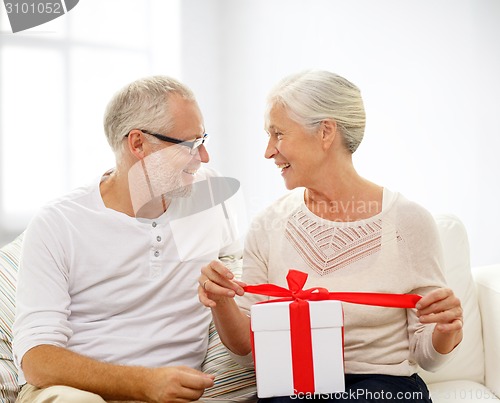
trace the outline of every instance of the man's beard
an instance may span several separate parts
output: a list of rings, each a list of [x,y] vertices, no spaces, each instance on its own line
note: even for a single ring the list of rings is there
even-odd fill
[[[183,147],[169,147],[151,154],[137,162],[131,167],[128,174],[129,184],[129,189],[135,216],[143,216],[144,212],[148,210],[148,215],[157,213],[162,207],[164,212],[169,204],[169,200],[190,197],[192,192],[192,184],[194,180],[194,176],[184,170],[188,170],[192,173],[196,172],[197,167],[194,166],[191,155],[186,155]]]
[[[176,176],[175,178],[173,174],[171,180],[178,182],[178,186],[173,186],[172,190],[167,191],[163,195],[166,199],[185,198],[189,197],[192,193],[193,183],[186,184],[182,184],[181,175],[183,175],[182,173]]]

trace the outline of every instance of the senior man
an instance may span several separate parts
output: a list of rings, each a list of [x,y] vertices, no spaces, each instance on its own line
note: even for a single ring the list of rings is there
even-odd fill
[[[209,162],[203,118],[192,91],[176,80],[165,76],[154,76],[135,81],[126,86],[111,99],[105,112],[104,126],[107,139],[115,155],[116,166],[89,186],[80,188],[46,205],[32,221],[25,234],[18,282],[17,309],[14,330],[14,354],[22,387],[17,402],[100,402],[116,400],[158,402],[184,402],[197,400],[213,382],[213,377],[198,371],[207,349],[210,312],[197,301],[197,280],[200,267],[216,257],[239,258],[241,254],[239,242],[228,235],[229,216],[211,215],[211,219],[196,219],[206,208],[206,186],[194,186],[208,183],[218,175],[201,164]]]

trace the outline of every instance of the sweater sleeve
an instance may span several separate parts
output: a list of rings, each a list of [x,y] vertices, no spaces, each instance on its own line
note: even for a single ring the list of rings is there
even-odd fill
[[[407,224],[406,230],[408,241],[409,260],[412,270],[413,280],[415,287],[410,293],[424,295],[435,289],[447,286],[443,271],[444,265],[440,240],[436,224],[431,214],[417,205],[411,215],[404,218],[402,222]],[[432,341],[432,335],[436,324],[429,324],[425,325],[420,323],[415,309],[408,309],[407,314],[410,345],[410,358],[427,371],[435,371],[455,355],[455,350],[448,354],[441,354],[435,350]]]
[[[243,264],[242,281],[248,284],[255,284],[268,283],[269,238],[269,236],[264,229],[266,225],[264,217],[260,215],[253,220],[246,237],[243,255]],[[255,294],[246,293],[242,296],[236,298],[236,302],[244,312],[250,315],[250,307],[256,303],[268,299],[267,297]]]

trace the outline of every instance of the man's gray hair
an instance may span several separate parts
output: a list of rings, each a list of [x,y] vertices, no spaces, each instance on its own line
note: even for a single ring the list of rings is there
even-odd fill
[[[280,81],[268,96],[268,106],[266,120],[268,126],[270,109],[275,105],[281,105],[285,107],[291,119],[302,125],[309,131],[317,129],[323,120],[328,119],[334,120],[342,133],[345,145],[350,152],[354,153],[363,139],[366,120],[365,112],[360,90],[353,84],[341,76],[327,71],[315,70],[310,70],[289,76]]]
[[[115,94],[108,104],[104,116],[104,129],[108,142],[115,153],[122,151],[122,139],[133,129],[141,129],[159,133],[167,133],[173,126],[172,118],[169,112],[169,102],[172,95],[178,95],[185,99],[196,101],[193,92],[186,86],[173,78],[158,75],[139,79],[125,86]]]

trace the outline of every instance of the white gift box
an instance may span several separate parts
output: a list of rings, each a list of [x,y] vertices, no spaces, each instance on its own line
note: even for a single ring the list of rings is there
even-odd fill
[[[299,393],[294,387],[289,306],[292,302],[274,302],[254,305],[251,308],[251,324],[254,340],[254,354],[258,397],[290,396]],[[309,301],[312,343],[314,378],[314,393],[323,394],[345,391],[344,378],[343,343],[343,314],[341,302],[332,300],[324,301]]]

